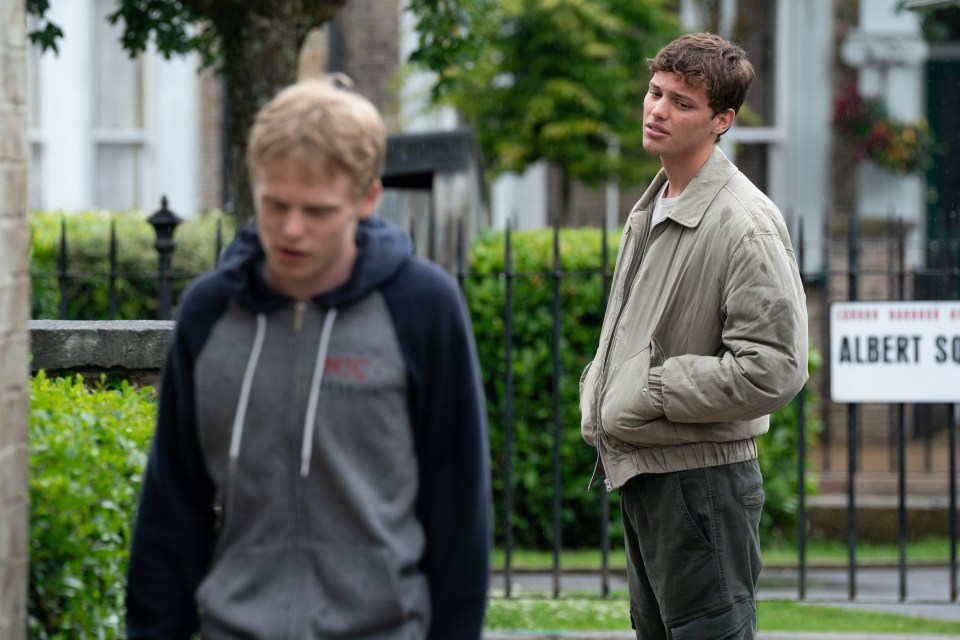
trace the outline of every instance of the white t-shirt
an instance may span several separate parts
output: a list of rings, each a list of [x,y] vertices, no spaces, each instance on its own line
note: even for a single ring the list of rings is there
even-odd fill
[[[671,213],[675,207],[676,203],[679,199],[679,196],[670,198],[664,196],[668,183],[666,181],[656,197],[653,211],[651,219],[651,230]]]

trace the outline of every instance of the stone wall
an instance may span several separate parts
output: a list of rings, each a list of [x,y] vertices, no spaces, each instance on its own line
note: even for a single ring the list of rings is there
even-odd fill
[[[26,386],[29,348],[27,326],[29,315],[28,303],[30,286],[28,257],[29,235],[26,218],[28,190],[27,176],[26,45],[25,3],[20,0],[0,0],[0,638],[7,640],[26,639],[26,600],[28,577],[28,394]]]
[[[29,323],[32,345],[31,374],[43,370],[50,376],[65,374],[79,374],[89,381],[95,381],[102,375],[125,379],[135,384],[156,386],[174,326],[174,321],[139,320],[135,321],[80,321],[34,320]]]

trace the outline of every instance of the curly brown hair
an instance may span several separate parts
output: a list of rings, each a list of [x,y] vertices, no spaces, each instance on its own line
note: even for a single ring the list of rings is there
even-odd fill
[[[730,109],[738,112],[755,77],[755,71],[742,48],[718,35],[710,33],[694,33],[681,36],[662,48],[655,57],[647,60],[651,74],[660,71],[678,74],[691,86],[705,88],[710,106],[714,115]]]

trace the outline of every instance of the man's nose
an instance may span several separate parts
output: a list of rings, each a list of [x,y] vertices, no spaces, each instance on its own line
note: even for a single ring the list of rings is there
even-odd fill
[[[658,119],[662,119],[666,117],[667,113],[667,106],[663,98],[659,98],[654,100],[650,113]]]
[[[282,232],[289,237],[296,237],[303,233],[304,227],[304,218],[302,213],[298,208],[293,208],[287,213],[282,226]]]

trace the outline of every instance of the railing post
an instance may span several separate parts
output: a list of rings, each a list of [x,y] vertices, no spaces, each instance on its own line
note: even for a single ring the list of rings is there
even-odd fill
[[[512,221],[508,220],[505,235],[504,260],[505,299],[504,310],[504,476],[505,545],[504,562],[505,597],[512,597],[512,567],[513,533],[512,521],[513,505],[512,473],[513,459],[513,393],[514,389],[513,376],[513,331],[512,312],[513,290],[513,266],[511,237]]]
[[[68,246],[66,226],[66,221],[64,217],[61,220],[61,233],[58,260],[58,281],[60,293],[60,319],[65,320],[68,316],[68,254]]]
[[[552,393],[553,399],[553,538],[553,596],[557,599],[560,595],[560,557],[562,545],[561,526],[561,493],[562,489],[560,452],[561,446],[560,407],[560,350],[561,328],[560,301],[560,284],[562,272],[559,243],[560,227],[559,215],[554,220],[553,251],[553,294],[552,299],[553,333],[552,361],[553,375]]]
[[[907,555],[906,551],[907,537],[906,480],[906,453],[905,420],[905,406],[902,402],[897,404],[897,460],[898,482],[898,522],[899,570],[898,581],[900,602],[905,601],[907,596]],[[896,227],[898,272],[897,277],[898,296],[901,301],[906,299],[905,276],[905,233],[903,219],[898,217]]]
[[[609,561],[610,541],[609,528],[610,506],[610,495],[606,490],[600,490],[601,502],[601,594],[605,599],[610,593],[610,570]],[[601,242],[601,310],[600,317],[604,318],[608,297],[608,290],[610,275],[608,259],[608,229],[606,221],[602,227]]]
[[[960,413],[960,405],[954,404],[952,408],[948,429],[949,452],[948,457],[949,487],[949,513],[948,517],[949,539],[949,554],[950,602],[956,602],[958,597],[957,589],[958,577],[957,543],[958,537],[957,514],[957,439],[958,417]]]
[[[833,274],[832,267],[834,254],[833,249],[834,243],[832,238],[828,233],[821,245],[821,265],[820,274],[821,290],[820,295],[822,312],[820,326],[821,335],[828,343],[830,332],[830,317],[829,310],[831,298],[830,287]],[[831,430],[828,426],[821,431],[819,438],[821,457],[821,471],[826,472],[832,471],[832,441]],[[830,210],[824,205],[821,219],[826,220]]]
[[[117,249],[116,226],[116,221],[113,217],[110,222],[109,263],[109,288],[108,293],[109,303],[108,316],[110,320],[115,320],[117,313]]]
[[[852,403],[848,405],[848,416],[847,445],[848,449],[847,468],[847,491],[848,499],[847,522],[848,563],[848,598],[853,601],[856,597],[857,586],[856,581],[856,510],[855,479],[857,467],[857,405]],[[850,217],[848,231],[848,299],[855,302],[858,296],[857,277],[858,253],[857,220],[855,216]]]
[[[171,270],[172,254],[175,248],[174,233],[177,225],[181,222],[181,218],[168,209],[168,202],[165,195],[161,199],[161,208],[148,218],[148,222],[154,227],[156,235],[155,247],[159,255],[159,269],[158,276],[160,288],[159,293],[159,300],[158,319],[163,320],[171,319],[171,285],[172,275]]]
[[[215,242],[215,246],[214,267],[218,266],[220,262],[223,247],[222,226],[223,218],[218,218],[216,227]]]
[[[464,291],[464,283],[466,275],[466,250],[462,218],[457,220],[456,237],[456,265],[457,269],[456,276],[457,281],[461,290]]]
[[[796,409],[798,436],[798,510],[797,514],[798,536],[798,600],[804,600],[806,593],[806,494],[805,487],[806,477],[805,468],[807,443],[805,430],[806,426],[805,387],[801,389],[796,397]],[[805,246],[803,222],[801,217],[798,221],[797,255],[798,261],[798,268],[802,287],[806,289],[805,264]]]

